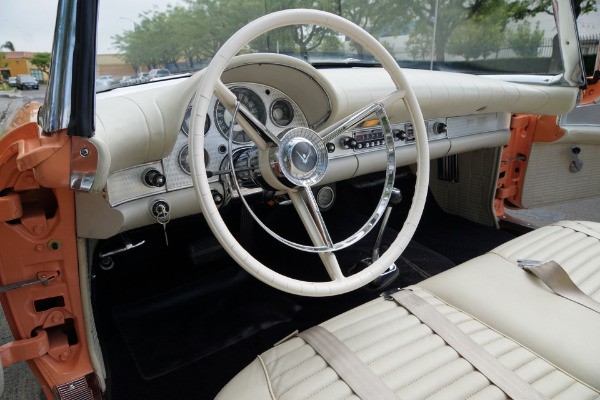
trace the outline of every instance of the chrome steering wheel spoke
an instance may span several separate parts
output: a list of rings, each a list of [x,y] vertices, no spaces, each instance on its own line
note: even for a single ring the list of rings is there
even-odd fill
[[[333,242],[327,229],[317,202],[310,187],[303,187],[296,191],[289,191],[288,194],[314,246],[320,247],[325,246],[333,250]],[[346,279],[342,272],[336,257],[332,251],[327,251],[318,253],[332,281],[337,281]]]
[[[387,96],[362,108],[338,122],[322,130],[319,135],[325,143],[330,142],[346,131],[352,128],[357,124],[373,113],[377,113],[399,100],[403,100],[406,94],[405,90],[400,89],[393,92]]]

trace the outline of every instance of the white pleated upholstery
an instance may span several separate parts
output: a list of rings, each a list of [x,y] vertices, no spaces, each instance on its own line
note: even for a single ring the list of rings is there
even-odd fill
[[[553,260],[560,264],[577,286],[585,293],[597,301],[600,301],[600,240],[573,229],[560,226],[551,225],[536,230],[509,242],[491,251],[501,256],[512,262],[522,258],[536,260],[544,262]],[[600,233],[600,223],[579,221],[576,223]]]
[[[505,399],[505,395],[447,345],[425,325],[394,302],[378,299],[321,324],[341,340],[387,384],[402,399]],[[312,348],[299,338],[294,338],[267,351],[233,380],[219,395],[217,399],[275,399],[284,400],[301,399],[328,400],[357,399],[350,389]],[[445,303],[423,290],[415,288],[416,293],[430,303],[478,343],[540,392],[553,399],[600,399],[600,394],[574,379],[513,341]],[[244,375],[253,374],[254,378],[249,380]],[[263,372],[259,382],[259,370]],[[271,392],[265,390],[270,384]]]
[[[420,283],[414,290],[495,357],[541,393],[552,399],[600,399],[600,315],[580,305],[556,295],[534,276],[518,268],[516,259],[556,260],[583,291],[600,301],[600,239],[562,226],[547,226],[517,238],[488,253]],[[505,395],[427,327],[395,302],[377,299],[321,324],[349,347],[364,362],[402,399],[505,399]],[[229,383],[219,394],[218,399],[337,400],[358,398],[317,353],[300,338],[294,338],[269,350],[259,357]],[[589,229],[600,234],[600,223],[578,222]]]

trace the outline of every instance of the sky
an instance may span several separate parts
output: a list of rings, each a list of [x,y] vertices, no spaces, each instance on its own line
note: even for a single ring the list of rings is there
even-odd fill
[[[14,45],[16,51],[51,52],[58,0],[2,0],[0,16],[0,45],[10,40]],[[167,4],[178,5],[177,0],[100,0],[99,21],[98,54],[105,54],[114,53],[111,36],[133,28],[133,23],[130,21],[139,22],[139,13],[148,10],[155,10],[162,11],[166,9]]]
[[[16,51],[44,52],[51,52],[58,0],[3,0],[0,15],[0,45],[10,40],[14,45]],[[100,0],[99,19],[98,54],[114,54],[116,50],[112,45],[111,37],[124,31],[133,28],[133,21],[138,23],[140,12],[151,10],[164,11],[168,4],[177,5],[185,2],[176,0]],[[581,23],[580,32],[585,35],[593,32],[600,33],[600,12],[580,17]]]

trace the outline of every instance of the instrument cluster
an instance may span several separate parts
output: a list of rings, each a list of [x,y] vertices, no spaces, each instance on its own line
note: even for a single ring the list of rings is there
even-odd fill
[[[145,176],[140,176],[138,170],[130,169],[116,172],[109,178],[108,193],[109,202],[113,206],[148,195],[167,192],[193,186],[191,175],[190,150],[188,146],[193,99],[188,106],[173,150],[170,155],[162,160],[139,168]],[[222,192],[221,177],[229,172],[228,149],[228,137],[232,135],[232,152],[237,155],[241,150],[254,146],[249,136],[233,119],[232,115],[213,95],[204,127],[204,153],[205,165],[210,177],[209,180],[217,192]],[[298,106],[289,96],[277,89],[266,85],[254,83],[237,83],[227,85],[245,107],[272,132],[278,134],[287,128],[307,126],[306,118]],[[152,171],[153,177],[157,174],[164,176],[164,183],[160,178],[161,186],[148,185],[147,172]]]

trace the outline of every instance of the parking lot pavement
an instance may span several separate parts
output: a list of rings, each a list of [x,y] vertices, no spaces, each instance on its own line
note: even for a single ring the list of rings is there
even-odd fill
[[[8,118],[23,104],[32,100],[43,100],[45,95],[47,86],[42,84],[38,90],[27,90],[23,91],[15,89],[8,91],[0,91],[0,132],[1,132]]]

